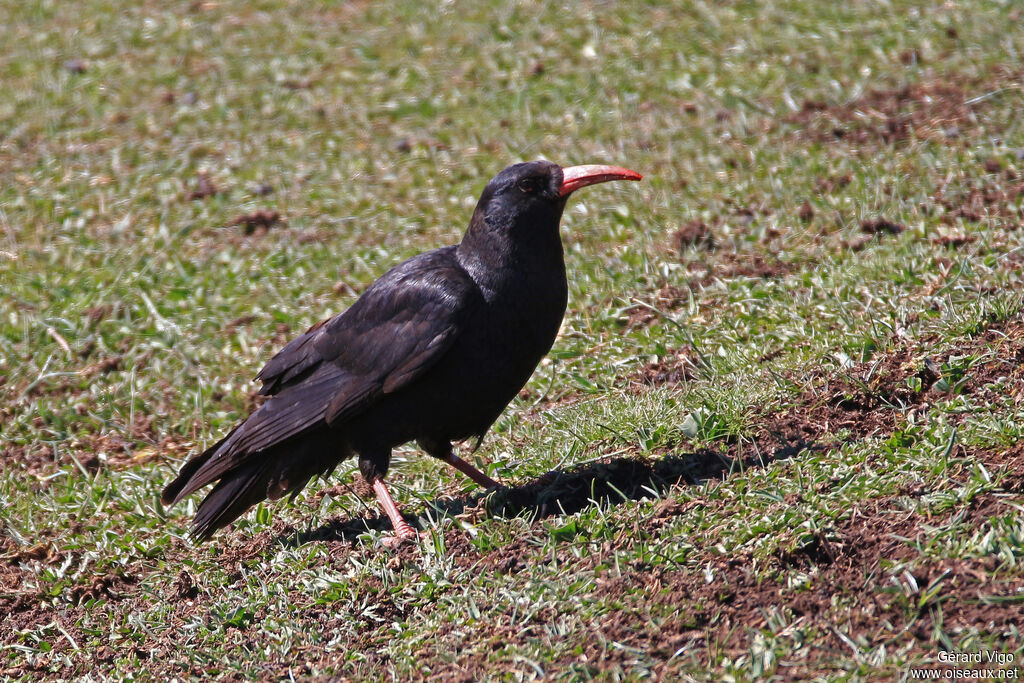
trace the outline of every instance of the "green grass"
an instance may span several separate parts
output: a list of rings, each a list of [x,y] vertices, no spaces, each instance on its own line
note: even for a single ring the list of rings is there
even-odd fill
[[[404,679],[435,674],[472,678],[888,678],[935,662],[939,650],[1023,652],[1015,615],[1024,582],[1019,443],[1023,422],[1020,342],[999,345],[986,329],[1012,330],[1019,317],[1024,161],[1021,12],[1010,3],[743,2],[654,4],[300,3],[33,3],[0,7],[0,605],[0,675],[14,679],[331,676]],[[390,480],[398,500],[433,536],[421,548],[384,552],[375,504],[352,489],[354,462],[287,503],[267,504],[199,548],[184,539],[195,500],[166,511],[158,493],[182,463],[247,413],[256,371],[289,337],[344,306],[385,269],[418,252],[458,240],[485,181],[511,162],[540,157],[564,164],[611,162],[644,172],[644,183],[600,186],[574,195],[562,224],[570,283],[570,309],[555,348],[473,458],[495,478],[524,487],[554,468],[578,472],[568,483],[615,484],[627,456],[676,475],[722,469],[700,482],[593,493],[595,502],[564,513],[560,485],[488,495],[409,447],[395,452]],[[837,386],[872,390],[884,369],[910,389],[925,358],[937,359],[945,384],[916,404],[875,407],[882,431],[853,422],[823,425],[819,446],[774,459],[767,431]],[[249,238],[230,222],[257,209],[278,210],[285,221]],[[906,88],[895,115],[911,117],[907,135],[885,140],[886,93]],[[649,386],[643,368],[688,359],[687,379]],[[676,245],[672,235],[695,220],[708,225],[714,244]],[[862,221],[885,217],[906,229],[863,242]],[[217,194],[188,200],[203,172]],[[883,362],[902,353],[914,368],[902,374]],[[973,239],[958,247],[939,242],[949,235]]]

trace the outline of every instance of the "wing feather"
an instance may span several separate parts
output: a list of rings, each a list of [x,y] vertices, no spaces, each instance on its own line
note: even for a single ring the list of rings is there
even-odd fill
[[[394,392],[421,377],[450,350],[483,298],[475,283],[454,258],[454,246],[419,255],[397,266],[374,283],[347,311],[313,326],[278,352],[257,375],[264,383],[260,393],[271,398],[216,445],[188,463],[165,491],[166,498],[177,500],[210,483],[244,470],[255,475],[264,471],[247,464],[255,458],[272,457],[271,450],[312,431],[357,418],[358,414],[385,394]]]

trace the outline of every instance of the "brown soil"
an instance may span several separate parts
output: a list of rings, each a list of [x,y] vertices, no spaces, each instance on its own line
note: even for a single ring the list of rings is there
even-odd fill
[[[912,138],[947,142],[961,138],[967,129],[977,127],[976,113],[985,102],[971,102],[968,94],[971,84],[959,78],[944,79],[887,89],[871,89],[855,101],[832,105],[819,101],[805,101],[801,110],[787,117],[787,121],[799,125],[803,135],[819,141],[835,140],[861,146],[872,143],[897,144]],[[1009,80],[1010,74],[997,74],[992,77],[999,83]]]
[[[894,235],[901,233],[906,229],[902,224],[896,223],[883,218],[879,218],[861,222],[861,228],[862,232],[873,235],[883,233]]]
[[[687,284],[694,290],[706,287],[718,279],[724,280],[740,278],[770,279],[784,277],[797,269],[794,264],[781,260],[778,256],[759,253],[743,253],[731,252],[722,254],[713,262],[691,264],[694,273]]]
[[[798,270],[798,265],[782,260],[778,255],[755,252],[715,252],[713,257],[692,261],[687,264],[688,274],[685,286],[679,286],[663,281],[656,290],[636,299],[634,304],[626,309],[624,322],[627,328],[647,325],[661,316],[677,311],[688,302],[692,294],[720,282],[743,278],[759,280],[771,280],[784,277]],[[713,306],[713,299],[703,295],[700,301],[701,308]]]
[[[640,370],[629,377],[630,387],[641,388],[653,386],[677,385],[694,378],[699,362],[697,355],[691,347],[669,351],[656,361],[644,365]]]
[[[1021,211],[1017,201],[1024,193],[1024,182],[1007,186],[986,183],[978,187],[970,187],[965,189],[943,186],[934,193],[934,201],[944,209],[940,219],[946,224],[956,224],[959,218],[967,222],[978,222],[988,218],[998,219],[1007,228],[1019,228],[1021,224]]]
[[[688,296],[688,292],[664,282],[657,290],[636,302],[624,311],[626,317],[625,321],[627,328],[646,325],[658,318],[660,314],[667,313],[678,309],[684,304]]]
[[[250,213],[238,215],[228,223],[228,227],[242,226],[245,235],[264,234],[283,220],[280,215],[279,212],[265,209],[261,209]]]
[[[681,252],[688,246],[693,245],[714,246],[714,239],[711,228],[705,223],[699,220],[694,220],[686,224],[674,232],[671,237],[673,247],[677,252]]]
[[[814,184],[819,193],[826,195],[833,193],[834,191],[841,190],[849,185],[853,179],[850,173],[840,175],[818,178]]]
[[[798,210],[797,214],[801,221],[807,223],[812,221],[816,213],[813,207],[809,202],[805,200]]]
[[[192,189],[188,190],[185,196],[187,200],[203,200],[218,194],[219,190],[213,180],[208,173],[204,171],[198,172],[194,181]]]

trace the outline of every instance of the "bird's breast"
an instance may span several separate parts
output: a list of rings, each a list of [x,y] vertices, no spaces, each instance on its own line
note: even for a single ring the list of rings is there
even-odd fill
[[[519,287],[502,291],[487,301],[477,320],[469,328],[470,332],[465,341],[475,350],[469,354],[474,360],[475,372],[501,387],[501,393],[511,399],[529,379],[537,365],[552,346],[562,322],[567,302],[567,287],[564,278],[544,282],[542,287],[535,282],[521,281]]]

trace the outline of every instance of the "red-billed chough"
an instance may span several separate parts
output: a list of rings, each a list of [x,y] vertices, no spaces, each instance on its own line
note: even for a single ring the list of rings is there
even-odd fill
[[[325,475],[351,454],[357,454],[361,473],[372,486],[399,539],[417,536],[398,510],[384,483],[393,447],[415,440],[427,454],[453,465],[484,488],[498,484],[453,453],[452,442],[483,435],[526,382],[554,341],[567,305],[567,282],[558,224],[570,193],[585,186],[615,180],[641,180],[640,174],[616,166],[588,165],[563,168],[547,161],[509,165],[485,186],[461,244],[422,253],[395,267],[374,282],[348,310],[318,324],[287,344],[256,376],[269,399],[213,446],[186,463],[161,496],[170,505],[207,485],[217,483],[197,509],[192,536],[204,541],[259,502],[300,491],[314,475]]]

